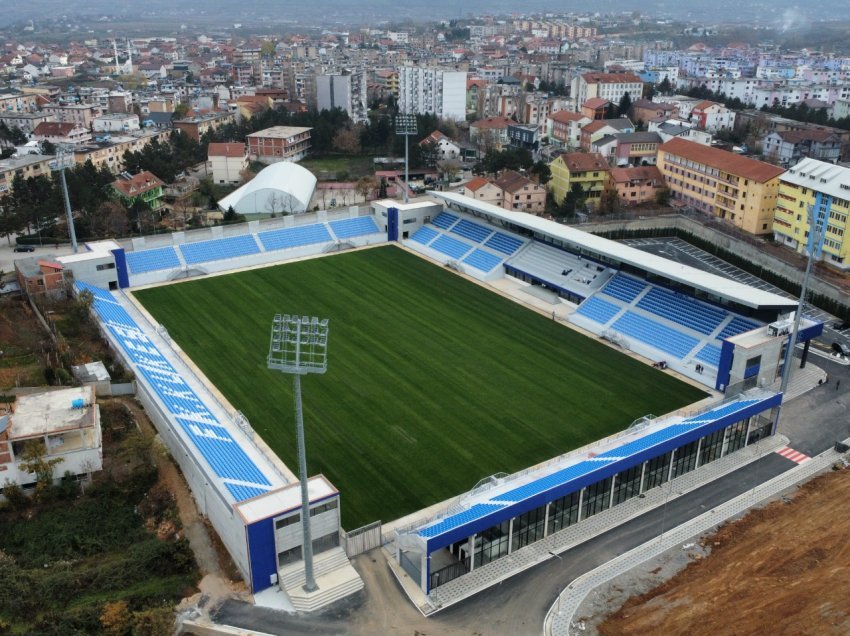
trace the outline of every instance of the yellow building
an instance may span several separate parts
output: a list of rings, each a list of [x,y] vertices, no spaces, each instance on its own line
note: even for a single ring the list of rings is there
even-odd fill
[[[850,169],[806,157],[781,176],[772,232],[776,240],[800,252],[804,251],[808,242],[809,228],[808,211],[815,206],[828,220],[821,259],[841,269],[850,269],[850,240],[846,240],[849,231],[848,220],[850,213]]]
[[[575,152],[562,154],[554,159],[549,165],[552,177],[547,186],[552,193],[557,203],[561,204],[574,183],[581,184],[587,203],[590,207],[595,207],[608,184],[609,174],[609,166],[605,159],[598,153]]]
[[[729,222],[739,228],[756,235],[771,234],[773,218],[779,184],[779,176],[785,171],[775,166],[726,151],[678,138],[674,138],[658,147],[657,165],[664,177],[672,199],[680,203]]]

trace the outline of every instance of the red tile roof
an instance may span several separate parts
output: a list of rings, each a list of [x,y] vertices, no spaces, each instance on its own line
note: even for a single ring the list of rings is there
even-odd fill
[[[659,169],[655,166],[637,166],[639,167],[617,168],[611,168],[610,173],[613,181],[617,183],[627,182],[633,180],[656,180],[659,184],[663,184],[663,177]]]
[[[495,184],[507,192],[516,192],[528,185],[532,186],[536,185],[533,181],[513,170],[506,170],[496,179]]]
[[[633,73],[626,72],[622,73],[614,73],[592,72],[581,75],[588,84],[603,83],[642,83],[642,80],[638,76]]]
[[[33,132],[34,135],[41,136],[49,136],[53,137],[58,136],[67,136],[76,126],[76,124],[68,122],[41,122],[36,127]]]
[[[594,109],[605,107],[606,105],[612,103],[608,100],[600,97],[592,98],[585,101],[581,106]]]
[[[550,119],[559,123],[568,123],[578,121],[582,119],[589,119],[585,114],[562,110],[550,115]]]
[[[120,178],[113,182],[112,186],[127,197],[135,197],[157,187],[162,187],[165,183],[149,171],[144,171],[130,177],[130,179],[124,178]]]
[[[464,185],[465,190],[472,192],[476,192],[476,191],[490,183],[488,179],[479,176],[472,179]]]
[[[506,117],[489,117],[491,118],[482,119],[472,123],[471,126],[481,129],[485,129],[489,128],[494,129],[506,129],[509,124],[517,123]]]
[[[726,151],[679,138],[674,138],[658,147],[658,151],[688,159],[735,175],[763,183],[775,178],[782,174],[784,170],[773,165]]]
[[[232,158],[241,158],[246,157],[247,153],[245,144],[239,143],[210,143],[208,149],[208,156],[222,156]]]
[[[578,172],[598,171],[602,170],[609,171],[609,165],[601,154],[597,153],[590,153],[574,152],[560,155],[560,159],[564,162],[571,173]]]

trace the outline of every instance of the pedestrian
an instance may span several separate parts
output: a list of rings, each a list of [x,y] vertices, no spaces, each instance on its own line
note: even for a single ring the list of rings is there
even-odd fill
[[[841,381],[839,378],[836,382],[835,389],[837,392],[840,386]]]
[[[552,320],[555,320],[556,319],[556,315],[554,310],[553,309],[552,316]]]

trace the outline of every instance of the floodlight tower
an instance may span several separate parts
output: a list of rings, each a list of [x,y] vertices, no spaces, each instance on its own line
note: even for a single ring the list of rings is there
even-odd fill
[[[66,217],[73,253],[78,253],[78,248],[73,217],[69,197],[67,184],[65,174],[65,168],[73,164],[73,154],[69,154],[65,146],[60,144],[57,148],[57,152],[56,159],[49,164],[52,171],[59,173],[63,196]]]
[[[324,374],[327,369],[328,319],[320,320],[316,317],[302,317],[286,314],[276,314],[273,320],[269,351],[267,360],[268,368],[293,375],[299,470],[302,506],[301,515],[303,535],[303,545],[302,549],[305,565],[305,590],[311,592],[318,589],[314,576],[305,444],[301,388],[301,376],[311,373],[316,374]]]
[[[820,257],[823,246],[829,213],[828,207],[822,200],[821,195],[817,195],[815,205],[809,206],[807,212],[809,228],[808,242],[806,250],[807,264],[802,284],[792,332],[785,356],[780,391],[784,394],[787,389],[791,375],[797,338],[807,294],[809,281],[814,260]]]
[[[405,140],[405,187],[403,193],[403,199],[406,204],[408,202],[409,162],[409,136],[417,134],[417,123],[415,114],[398,114],[395,120],[396,134],[404,136]]]

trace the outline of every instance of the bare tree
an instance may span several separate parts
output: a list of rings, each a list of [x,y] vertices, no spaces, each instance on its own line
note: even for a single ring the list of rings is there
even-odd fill
[[[374,176],[367,176],[362,177],[355,183],[355,189],[364,199],[364,201],[368,201],[370,196],[375,190],[377,187],[377,182]]]
[[[441,176],[446,182],[448,184],[452,181],[453,177],[458,173],[461,168],[461,164],[457,161],[453,159],[447,159],[442,161],[437,162],[436,166]]]

